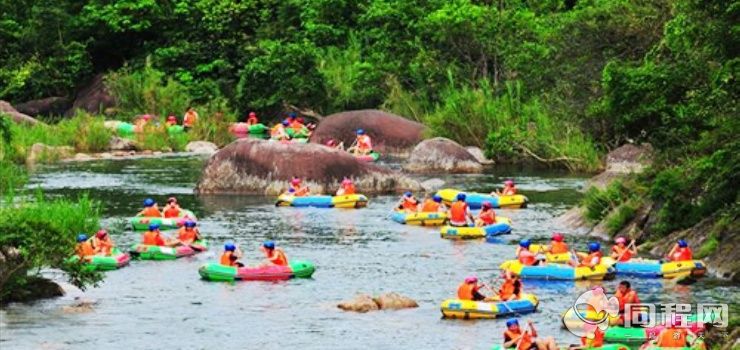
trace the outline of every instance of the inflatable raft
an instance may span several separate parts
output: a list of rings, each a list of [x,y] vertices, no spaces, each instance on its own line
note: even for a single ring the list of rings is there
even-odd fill
[[[612,257],[605,257],[601,259],[603,263],[614,266],[618,275],[622,275],[638,277],[655,278],[662,278],[671,279],[679,276],[690,275],[698,277],[704,275],[706,271],[706,266],[703,261],[698,260],[667,262],[661,262],[657,260],[639,259],[632,259],[626,262],[616,262]]]
[[[531,244],[529,250],[537,254],[544,254],[548,263],[566,263],[571,260],[571,253],[564,253],[556,254],[546,253],[547,245]]]
[[[237,134],[264,134],[270,131],[268,127],[261,123],[250,125],[246,123],[235,123],[230,126],[230,132]]]
[[[369,154],[365,155],[355,155],[355,159],[356,158],[361,161],[371,162],[375,162],[376,161],[380,158],[381,154],[375,151],[371,151]]]
[[[533,294],[522,294],[521,299],[503,302],[499,301],[478,301],[454,299],[449,299],[442,302],[441,309],[444,318],[475,319],[489,319],[514,315],[535,312],[538,305],[538,299]]]
[[[317,195],[297,197],[283,194],[279,196],[275,206],[311,207],[326,208],[361,208],[366,206],[368,201],[367,197],[361,194],[357,194],[337,196],[331,196]]]
[[[194,255],[200,252],[207,250],[207,243],[204,241],[197,241],[190,245],[182,245],[174,247],[148,245],[140,244],[133,244],[129,252],[132,257],[144,260],[172,260],[183,257]]]
[[[125,266],[130,262],[130,256],[117,248],[113,248],[110,256],[106,256],[96,255],[89,257],[90,261],[85,262],[85,265],[91,270],[107,271],[111,270],[115,270]],[[81,258],[77,256],[72,256],[69,261],[77,261]]]
[[[310,135],[310,131],[305,127],[298,131],[296,131],[292,128],[288,127],[284,129],[289,137],[290,136],[291,139],[307,139]]]
[[[646,328],[629,328],[618,326],[610,326],[605,333],[605,341],[610,342],[636,343],[640,344],[644,343],[650,339],[656,339],[658,334],[666,327],[662,325]],[[702,323],[692,322],[685,328],[695,333],[703,331],[705,327]]]
[[[591,347],[583,348],[585,350],[591,350],[589,349],[598,350],[630,350],[629,346],[622,344],[604,344],[600,347],[595,348]],[[496,345],[491,348],[491,350],[513,350],[516,348],[505,348],[501,345]],[[558,348],[561,350],[567,350],[571,347],[567,346],[562,346]]]
[[[503,270],[509,271],[523,278],[528,279],[563,280],[606,280],[615,278],[615,271],[613,267],[602,264],[598,265],[593,268],[587,267],[573,267],[563,264],[547,264],[543,266],[526,266],[522,264],[517,260],[509,260],[501,264],[500,267]]]
[[[511,222],[509,218],[497,216],[495,224],[481,227],[458,227],[446,225],[441,228],[440,233],[441,238],[450,239],[473,239],[491,237],[503,234],[507,234],[511,232]]]
[[[143,231],[148,230],[148,226],[151,224],[159,224],[161,230],[167,230],[176,229],[184,225],[185,221],[190,220],[197,222],[197,218],[191,211],[182,209],[180,217],[176,218],[151,217],[137,216],[130,218],[129,221],[135,231]]]
[[[290,262],[289,266],[281,266],[241,267],[241,268],[226,266],[215,263],[211,263],[204,265],[199,269],[199,273],[203,279],[210,281],[233,281],[237,280],[250,281],[272,281],[287,280],[293,278],[310,278],[316,269],[311,262],[295,260]]]
[[[119,122],[114,130],[120,135],[132,135],[136,133],[135,125],[130,123],[123,122]],[[184,131],[184,127],[180,125],[174,125],[167,127],[167,131],[169,135],[182,134]]]
[[[439,226],[444,224],[447,219],[447,214],[444,212],[427,212],[407,213],[403,211],[395,211],[390,218],[394,221],[403,224],[411,225],[432,226]]]
[[[527,207],[528,201],[527,197],[523,195],[501,196],[494,196],[486,194],[471,192],[464,192],[466,195],[466,202],[471,209],[481,209],[483,201],[489,201],[494,208],[504,208],[508,209],[525,208]],[[441,196],[446,205],[455,201],[458,193],[463,191],[452,189],[443,189],[437,192],[437,195]]]

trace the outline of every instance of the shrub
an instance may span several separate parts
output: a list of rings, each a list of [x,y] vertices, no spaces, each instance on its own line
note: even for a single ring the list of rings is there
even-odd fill
[[[592,222],[596,222],[600,221],[609,214],[612,210],[616,208],[626,200],[629,195],[628,189],[623,184],[620,180],[616,180],[612,182],[603,190],[593,186],[587,191],[583,200],[583,204],[586,210],[585,215],[588,220]]]

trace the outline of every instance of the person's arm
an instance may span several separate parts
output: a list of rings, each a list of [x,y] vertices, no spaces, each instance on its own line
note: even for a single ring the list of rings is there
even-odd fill
[[[513,338],[512,338],[507,341],[505,336],[505,341],[503,345],[505,349],[506,348],[510,348],[515,347],[517,343],[522,336],[523,334]]]
[[[537,337],[537,333],[532,321],[531,320],[527,322],[531,331],[531,336],[533,337]]]
[[[678,244],[674,244],[674,245],[668,253],[667,256],[667,257],[670,261],[672,257],[675,252],[678,248]]]
[[[631,252],[633,255],[637,255],[638,254],[637,247],[635,243],[635,239],[631,240],[630,244],[632,248],[631,247]]]

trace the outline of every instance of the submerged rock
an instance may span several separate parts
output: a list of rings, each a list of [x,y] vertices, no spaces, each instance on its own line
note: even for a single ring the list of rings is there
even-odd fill
[[[201,154],[212,154],[218,151],[218,146],[212,142],[204,141],[192,141],[187,144],[185,148],[186,151]]]
[[[379,306],[371,296],[364,294],[358,294],[354,299],[340,302],[337,306],[341,309],[345,311],[351,311],[356,312],[365,313],[369,311],[379,310]]]
[[[289,180],[294,176],[301,177],[314,193],[332,192],[339,187],[339,183],[345,176],[353,179],[358,192],[367,194],[374,193],[400,192],[406,190],[417,190],[421,187],[418,182],[396,172],[365,162],[359,161],[351,155],[345,152],[315,144],[305,144],[285,143],[253,139],[242,139],[234,142],[215,153],[206,164],[196,188],[197,193],[245,193],[275,195],[284,191]]]
[[[88,299],[81,299],[78,296],[73,304],[62,307],[62,311],[65,313],[85,313],[94,311],[94,306],[97,305],[97,301]]]
[[[323,144],[330,139],[343,143],[347,146],[351,145],[356,137],[356,130],[361,128],[372,138],[374,149],[382,153],[403,153],[421,141],[424,128],[423,124],[390,113],[378,110],[358,110],[338,113],[323,118],[311,136],[311,142]]]
[[[416,146],[411,153],[407,163],[404,167],[405,170],[418,173],[433,172],[460,173],[477,173],[482,172],[483,167],[472,154],[463,147],[450,139],[438,137],[423,141]]]
[[[406,297],[394,292],[384,293],[374,298],[366,294],[359,294],[352,300],[340,302],[337,307],[345,311],[350,311],[364,313],[369,311],[382,310],[394,310],[419,307],[416,301],[410,298]]]

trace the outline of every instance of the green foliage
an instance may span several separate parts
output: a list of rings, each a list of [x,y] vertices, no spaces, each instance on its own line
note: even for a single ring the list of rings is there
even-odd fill
[[[110,90],[112,95],[116,98],[119,110],[131,116],[142,114],[152,114],[164,116],[177,115],[185,112],[191,103],[190,95],[186,87],[172,78],[166,78],[163,72],[153,68],[148,62],[143,69],[137,70],[126,68],[108,75],[106,81],[106,85]]]
[[[626,201],[630,194],[630,190],[626,187],[622,181],[617,180],[612,182],[603,190],[593,186],[588,189],[585,195],[582,203],[586,210],[585,217],[590,221],[594,223],[600,221],[616,208]],[[625,217],[630,216],[628,208],[624,213],[619,215]],[[615,219],[615,223],[619,220]]]
[[[634,218],[640,206],[640,202],[634,199],[630,199],[618,206],[607,215],[605,219],[605,224],[607,231],[610,235],[614,235],[620,231],[628,222]]]
[[[33,201],[24,201],[0,207],[0,232],[0,247],[5,250],[15,248],[20,254],[18,259],[14,259],[0,277],[0,301],[6,300],[16,289],[22,289],[28,280],[36,276],[42,267],[59,268],[66,272],[71,283],[83,289],[90,284],[94,284],[101,280],[102,275],[82,268],[81,264],[77,263],[72,264],[64,261],[75,253],[76,237],[79,232],[93,232],[99,228],[99,205],[84,196],[74,201],[65,199],[46,200],[39,192]]]

